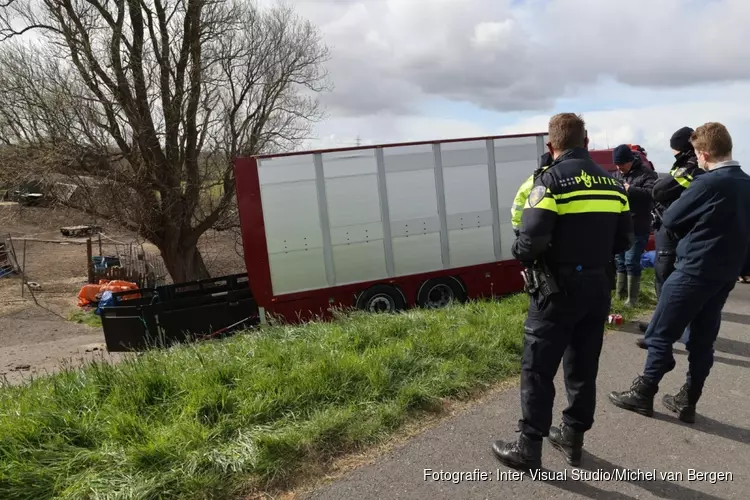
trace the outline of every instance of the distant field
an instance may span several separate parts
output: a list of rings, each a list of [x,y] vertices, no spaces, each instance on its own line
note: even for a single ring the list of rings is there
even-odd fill
[[[429,412],[441,413],[444,398],[462,398],[481,391],[519,372],[527,297],[519,294],[499,301],[477,302],[438,311],[416,310],[396,315],[347,315],[334,322],[272,328],[219,341],[151,352],[115,365],[95,364],[34,381],[29,386],[0,388],[0,499],[93,498],[231,498],[252,488],[279,487],[334,458],[388,438],[405,423]],[[643,307],[654,304],[652,273],[646,272],[642,288]],[[628,318],[645,311],[630,311]]]

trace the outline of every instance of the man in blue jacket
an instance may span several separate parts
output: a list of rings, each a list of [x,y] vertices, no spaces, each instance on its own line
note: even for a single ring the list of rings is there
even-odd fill
[[[662,378],[676,366],[671,347],[689,325],[690,334],[687,344],[689,367],[686,382],[676,395],[665,395],[662,401],[667,408],[678,414],[680,420],[690,423],[695,421],[696,406],[713,363],[713,346],[719,332],[723,307],[745,265],[750,245],[750,178],[732,158],[732,139],[725,127],[718,123],[706,123],[696,129],[691,138],[699,166],[708,173],[695,178],[689,188],[663,213],[662,224],[679,239],[675,269],[663,285],[660,299],[646,333],[649,338],[647,358],[642,376],[637,377],[629,391],[610,393],[609,398],[616,406],[648,416],[653,416],[653,401]]]

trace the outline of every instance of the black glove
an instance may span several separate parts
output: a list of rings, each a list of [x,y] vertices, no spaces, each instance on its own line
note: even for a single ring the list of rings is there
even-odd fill
[[[549,166],[553,161],[552,155],[549,152],[542,154],[539,160],[539,165],[540,169],[542,167]]]

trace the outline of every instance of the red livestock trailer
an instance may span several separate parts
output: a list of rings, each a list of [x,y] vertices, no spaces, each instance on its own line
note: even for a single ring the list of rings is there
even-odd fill
[[[317,150],[235,159],[235,169],[238,205],[247,272],[252,293],[258,305],[261,323],[269,314],[294,322],[327,315],[331,307],[354,307],[368,311],[398,311],[414,306],[437,308],[456,300],[503,295],[522,291],[521,265],[509,252],[514,238],[509,212],[518,187],[537,168],[539,157],[546,151],[547,133],[536,133]],[[608,170],[612,152],[592,152],[592,156]]]

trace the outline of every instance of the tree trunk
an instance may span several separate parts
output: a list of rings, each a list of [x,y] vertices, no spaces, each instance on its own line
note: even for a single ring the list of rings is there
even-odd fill
[[[179,283],[210,278],[207,268],[200,252],[194,244],[192,248],[164,249],[160,249],[165,265],[174,283]]]

